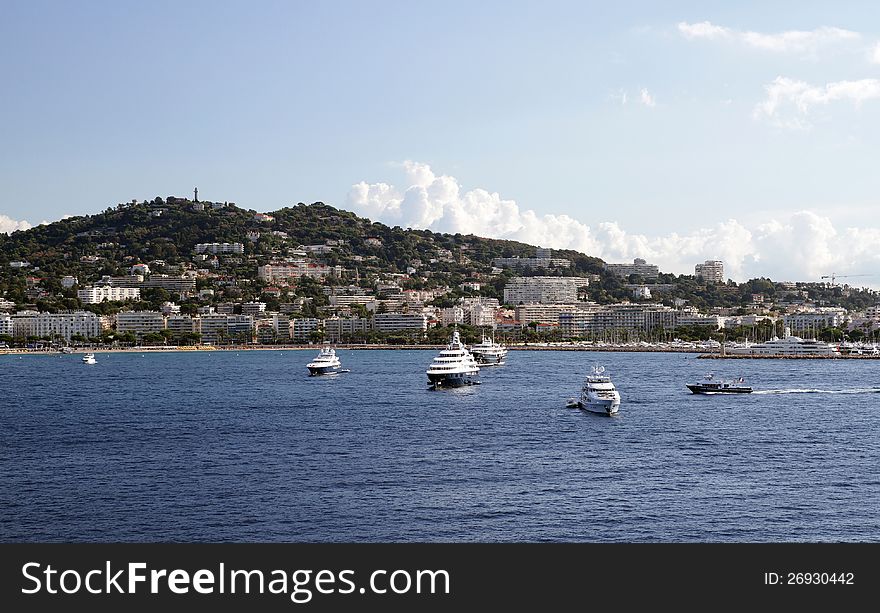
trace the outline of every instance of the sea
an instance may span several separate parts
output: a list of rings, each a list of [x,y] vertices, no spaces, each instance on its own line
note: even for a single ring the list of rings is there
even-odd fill
[[[436,352],[425,350],[338,350],[345,373],[311,378],[305,366],[318,351],[312,350],[96,353],[97,365],[83,365],[80,355],[3,355],[0,365],[0,542],[878,542],[880,533],[880,362],[869,360],[701,360],[696,354],[527,350],[510,351],[505,365],[481,369],[478,385],[455,389],[428,389],[425,370]],[[593,365],[603,365],[623,397],[619,415],[608,417],[566,407]],[[742,395],[693,395],[684,387],[711,372],[717,378],[743,378],[756,392]]]

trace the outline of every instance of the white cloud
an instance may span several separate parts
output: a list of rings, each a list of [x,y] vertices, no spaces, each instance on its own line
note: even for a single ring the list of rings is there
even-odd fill
[[[0,233],[10,233],[19,230],[25,230],[34,227],[28,222],[23,220],[19,221],[13,219],[5,215],[0,214]]]
[[[770,34],[751,31],[742,31],[705,22],[694,23],[681,22],[677,24],[678,31],[689,40],[699,39],[721,41],[735,41],[750,47],[766,51],[814,56],[820,48],[836,44],[855,42],[861,40],[861,35],[856,32],[840,28],[824,26],[810,31],[801,31],[793,30]]]
[[[820,105],[824,106],[837,101],[851,101],[857,108],[866,101],[880,98],[880,79],[864,79],[853,81],[839,81],[820,86],[811,85],[806,82],[779,76],[764,88],[768,97],[754,108],[753,115],[756,119],[765,119],[778,126],[796,129],[805,129],[811,127],[808,117],[812,108]]]
[[[656,104],[654,97],[650,94],[646,88],[642,88],[640,91],[640,100],[643,105],[650,107],[654,107]]]
[[[539,246],[560,249],[574,249],[610,262],[624,262],[640,257],[659,265],[662,271],[693,275],[693,265],[710,258],[725,261],[725,275],[738,281],[764,276],[779,280],[816,280],[827,274],[865,273],[880,268],[880,228],[836,228],[830,219],[809,211],[787,213],[750,227],[732,218],[690,232],[653,236],[629,233],[615,221],[604,221],[591,226],[567,215],[540,214],[485,189],[463,190],[455,177],[435,174],[427,164],[409,161],[403,164],[408,185],[400,190],[386,183],[359,183],[353,186],[348,198],[348,207],[357,212],[391,225],[520,241]]]

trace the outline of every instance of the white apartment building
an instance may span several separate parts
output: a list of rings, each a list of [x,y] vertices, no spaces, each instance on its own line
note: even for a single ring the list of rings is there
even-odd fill
[[[14,336],[14,327],[12,318],[9,314],[0,315],[0,335],[10,336]]]
[[[227,314],[211,313],[200,314],[202,343],[211,345],[218,344],[222,341],[228,340]]]
[[[325,338],[333,342],[337,342],[342,338],[351,336],[355,334],[365,333],[373,329],[373,324],[372,319],[366,318],[340,318],[335,317],[324,320],[324,324]]]
[[[201,243],[195,245],[195,252],[198,254],[208,253],[215,254],[244,254],[244,245],[241,243],[227,243]],[[257,238],[259,237],[259,233],[257,233]]]
[[[258,277],[268,282],[275,282],[281,280],[297,279],[301,277],[321,278],[327,276],[336,271],[328,265],[311,262],[300,261],[294,262],[269,264],[258,267]],[[341,274],[341,267],[335,267],[339,269],[338,274]]]
[[[242,304],[242,314],[245,315],[258,316],[264,313],[266,309],[266,303],[262,302],[246,302]]]
[[[161,288],[173,293],[176,293],[183,297],[187,297],[193,294],[196,288],[196,280],[194,276],[184,275],[180,276],[162,275],[153,275],[148,279],[143,281],[139,284],[141,288]]]
[[[140,289],[128,287],[116,287],[109,285],[87,287],[77,291],[77,296],[82,303],[87,304],[99,304],[104,301],[122,301],[132,299],[136,300],[140,298]]]
[[[170,331],[176,336],[185,333],[201,333],[201,318],[188,315],[175,314],[166,318],[166,329]]]
[[[240,315],[227,315],[227,328],[229,336],[237,342],[250,342],[254,325],[254,316],[242,314]]]
[[[314,318],[299,318],[291,320],[291,337],[294,342],[308,342],[311,338],[311,334],[321,328],[321,320]]]
[[[26,337],[31,336],[52,338],[59,336],[69,342],[72,336],[81,336],[87,338],[100,336],[102,329],[101,317],[93,313],[82,311],[52,314],[33,311],[27,311],[16,314],[15,318],[10,318],[13,334],[18,337]]]
[[[15,307],[15,303],[12,301],[6,299],[0,298],[0,311],[12,311]]]
[[[496,320],[495,316],[498,308],[479,304],[475,304],[464,310],[464,315],[465,323],[474,326],[488,326],[494,328]]]
[[[724,277],[723,262],[716,260],[706,260],[704,263],[695,265],[695,277],[702,278],[705,282],[714,283],[724,283]]]
[[[291,337],[291,321],[289,315],[278,313],[272,313],[271,320],[272,326],[276,333],[276,340],[290,341]]]
[[[555,324],[559,322],[561,314],[582,310],[586,310],[590,308],[592,303],[545,304],[537,303],[530,303],[526,304],[520,304],[515,307],[515,320],[527,324],[533,322],[549,324]]]
[[[160,332],[165,329],[165,318],[160,312],[154,311],[128,311],[117,313],[116,318],[117,332],[121,334],[131,332],[138,336],[139,338],[146,334]]]
[[[537,277],[513,277],[504,288],[504,302],[508,304],[529,303],[564,304],[577,302],[578,287],[584,287],[589,285],[589,280],[582,277],[552,277],[541,276]]]
[[[639,275],[646,279],[656,279],[659,274],[659,268],[657,265],[649,264],[643,259],[639,258],[635,258],[631,264],[605,263],[605,269],[616,276],[626,278],[633,274]]]
[[[410,331],[418,330],[423,332],[427,330],[427,316],[423,313],[403,313],[392,312],[377,314],[374,317],[374,329],[379,332],[387,332]]]
[[[329,305],[337,307],[347,307],[353,304],[358,304],[367,305],[376,301],[375,296],[369,295],[329,295]]]
[[[650,331],[659,329],[672,330],[678,325],[703,325],[719,327],[722,323],[719,317],[702,316],[692,311],[680,312],[660,304],[643,304],[621,303],[603,306],[593,305],[589,308],[582,308],[576,311],[564,312],[559,315],[560,329],[565,336],[575,337],[610,330],[623,330]]]
[[[633,297],[637,299],[651,299],[651,293],[650,289],[646,286],[638,286],[632,289],[632,293]]]
[[[811,334],[818,330],[833,327],[845,327],[848,322],[848,316],[846,310],[842,308],[829,307],[811,311],[805,311],[784,315],[784,326],[791,329],[792,334],[796,335]]]
[[[510,257],[494,258],[492,263],[494,267],[517,267],[540,268],[570,268],[570,260],[563,258],[552,258],[552,249],[542,248],[537,248],[534,257],[520,258],[522,257]]]
[[[463,308],[459,306],[452,306],[454,307],[444,308],[440,310],[440,315],[441,321],[444,326],[454,325],[459,323],[463,324],[465,320],[465,317]]]

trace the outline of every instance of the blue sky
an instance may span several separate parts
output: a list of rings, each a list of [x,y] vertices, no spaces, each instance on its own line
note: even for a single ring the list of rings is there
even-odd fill
[[[876,214],[875,151],[880,128],[880,56],[874,56],[880,28],[870,3],[545,2],[27,2],[6,0],[0,27],[0,231],[97,211],[122,201],[187,194],[197,185],[203,199],[228,200],[260,211],[319,200],[391,223],[519,239],[546,246],[577,248],[614,262],[643,256],[672,272],[689,272],[702,259],[723,259],[735,280],[761,276],[814,281],[820,274],[868,274],[880,270],[880,223]]]

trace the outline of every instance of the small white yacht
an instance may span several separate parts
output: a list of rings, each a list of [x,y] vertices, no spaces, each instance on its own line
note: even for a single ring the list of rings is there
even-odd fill
[[[603,366],[593,366],[591,372],[585,379],[579,399],[570,399],[567,406],[584,409],[591,412],[604,414],[609,416],[617,414],[620,406],[620,395],[611,381],[610,376],[606,374]]]
[[[82,358],[82,362],[86,364],[96,364],[96,359],[94,354],[92,353],[86,353]]]
[[[328,343],[322,348],[317,356],[307,365],[310,375],[320,375],[338,372],[341,367],[340,361],[334,350]]]
[[[435,358],[426,371],[430,385],[434,387],[455,387],[463,385],[470,385],[478,383],[476,376],[480,370],[474,358],[460,339],[459,331],[456,329],[449,344]]]
[[[470,347],[469,350],[473,356],[478,365],[503,365],[508,352],[507,348],[500,344],[495,342],[494,338],[490,338],[483,334],[481,342]]]

